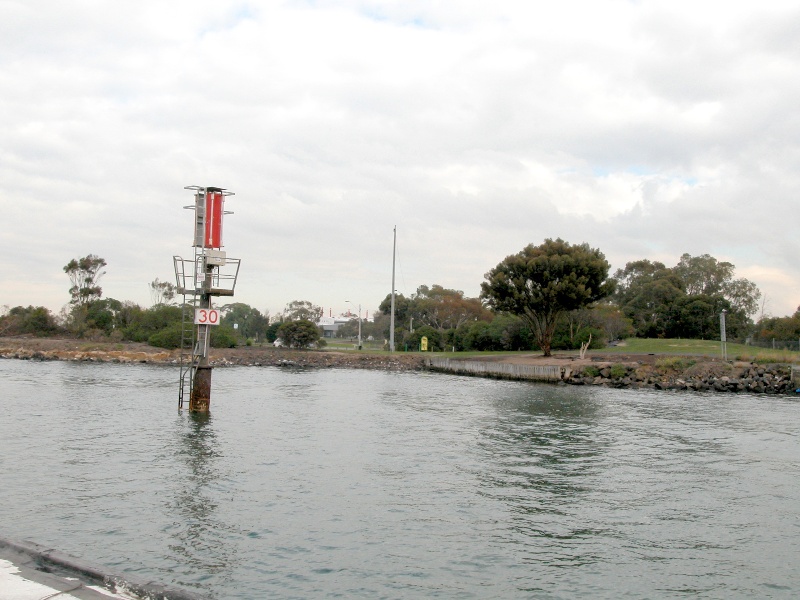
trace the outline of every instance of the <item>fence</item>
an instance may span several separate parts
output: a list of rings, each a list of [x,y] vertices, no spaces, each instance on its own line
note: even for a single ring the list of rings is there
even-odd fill
[[[745,341],[745,345],[747,345],[762,348],[767,348],[777,350],[783,350],[796,351],[800,350],[800,340],[778,340],[774,339],[766,340],[756,340],[749,338]]]
[[[564,374],[561,367],[555,366],[539,366],[474,360],[472,361],[443,358],[429,358],[428,367],[433,370],[463,374],[519,380],[528,380],[552,382],[561,381]]]

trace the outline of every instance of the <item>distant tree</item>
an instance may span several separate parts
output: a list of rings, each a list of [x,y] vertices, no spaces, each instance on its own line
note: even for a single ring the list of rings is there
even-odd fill
[[[744,278],[734,279],[735,266],[731,263],[725,261],[721,262],[708,254],[694,257],[685,252],[681,257],[679,262],[673,269],[683,283],[684,290],[687,295],[723,296],[731,305],[731,311],[741,311],[744,316],[750,316],[757,312],[759,305],[758,301],[762,294],[754,283]]]
[[[720,335],[720,314],[722,310],[730,311],[730,303],[720,294],[709,295],[705,294],[695,294],[681,296],[670,306],[670,314],[666,331],[666,337],[673,338],[704,339],[718,339]],[[732,329],[738,328],[735,320],[727,319],[727,328],[729,333],[733,334]]]
[[[655,280],[667,273],[668,269],[663,263],[657,261],[653,262],[644,259],[626,263],[625,269],[617,269],[613,276],[615,283],[615,289],[612,298],[619,306],[625,306],[638,294],[642,286]],[[681,287],[676,278],[676,287]]]
[[[604,256],[599,250],[590,248],[587,244],[572,245],[560,239],[548,239],[539,246],[529,245],[517,254],[509,256],[485,275],[481,296],[492,310],[517,315],[528,324],[545,356],[551,355],[551,345],[555,328],[560,317],[566,312],[589,306],[607,296],[613,291],[613,282],[608,280],[609,265]]]
[[[603,330],[606,340],[610,341],[621,340],[633,336],[635,332],[632,321],[615,305],[604,301],[592,310],[592,318],[594,323]]]
[[[161,281],[156,277],[152,282],[148,284],[150,290],[150,294],[153,306],[171,303],[175,297],[177,289],[175,285],[167,281]]]
[[[679,299],[685,296],[680,279],[672,270],[666,268],[654,272],[645,277],[638,278],[628,289],[624,296],[618,297],[624,302],[619,306],[625,316],[631,320],[637,337],[665,337],[668,328],[672,305]]]
[[[758,311],[761,294],[756,285],[745,278],[734,279],[734,264],[722,262],[707,254],[695,257],[685,252],[675,267],[667,268],[663,263],[640,260],[627,263],[624,269],[617,270],[614,275],[617,286],[614,299],[620,309],[631,321],[638,337],[708,337],[719,334],[719,326],[715,325],[723,308],[728,311],[727,323],[729,336],[744,337],[750,324],[749,315]],[[716,315],[706,315],[705,310],[717,310]]]
[[[415,327],[414,332],[406,334],[403,344],[408,346],[408,349],[412,351],[419,351],[422,337],[428,337],[428,351],[440,351],[444,349],[444,337],[441,331],[429,325],[424,325],[419,328]]]
[[[172,328],[177,332],[178,338],[177,344],[180,344],[180,330],[182,318],[182,311],[180,307],[162,304],[158,304],[145,311],[135,305],[123,305],[117,316],[125,339],[138,342],[148,342],[152,336],[166,329]]]
[[[590,308],[582,308],[564,313],[558,323],[555,330],[552,347],[556,349],[570,350],[579,349],[582,344],[591,342],[591,348],[601,348],[606,346],[608,339],[597,318],[596,307]]]
[[[286,346],[293,348],[308,348],[318,343],[321,337],[319,328],[312,322],[306,319],[299,319],[301,320],[285,321],[279,328],[277,332],[279,338],[283,341]]]
[[[266,316],[256,309],[244,303],[232,303],[220,307],[220,311],[223,316],[221,320],[222,325],[234,329],[234,325],[238,325],[238,334],[245,339],[257,337],[261,339],[265,339],[267,330],[269,326],[269,318],[268,313]]]
[[[41,306],[37,307],[30,306],[26,307],[20,306],[8,309],[4,315],[0,317],[0,335],[10,335],[31,334],[39,336],[45,336],[55,334],[58,330],[58,326],[55,318],[51,312],[45,307]]]
[[[319,306],[313,304],[309,301],[304,301],[296,300],[287,304],[282,316],[284,321],[290,321],[307,320],[317,324],[323,315],[323,309]]]
[[[121,302],[112,298],[106,299],[99,299],[88,303],[82,307],[83,313],[84,323],[86,330],[99,330],[107,335],[111,333],[115,325],[117,313],[122,310],[123,306]]]
[[[265,332],[265,340],[269,343],[275,342],[278,337],[278,331],[282,324],[281,322],[277,321],[273,323],[270,323]]]
[[[450,289],[435,284],[430,287],[425,285],[419,286],[411,301],[411,310],[418,325],[429,325],[441,331],[449,329],[457,329],[462,323],[472,320],[491,320],[491,314],[482,304],[479,298],[466,298],[463,291]]]
[[[71,260],[63,269],[68,276],[72,285],[69,291],[71,296],[71,304],[75,306],[83,306],[95,300],[99,300],[102,295],[102,288],[97,284],[105,273],[102,269],[107,265],[105,260],[96,255],[90,254],[85,257]]]

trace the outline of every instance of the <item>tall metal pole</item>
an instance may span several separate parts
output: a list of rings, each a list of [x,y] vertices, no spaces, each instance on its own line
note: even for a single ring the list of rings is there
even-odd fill
[[[727,349],[726,330],[726,326],[725,317],[727,310],[723,309],[720,315],[721,342],[722,359],[727,362]]]
[[[390,330],[389,351],[394,353],[395,347],[395,268],[396,246],[396,225],[393,231],[394,231],[392,271],[391,305],[390,314]]]
[[[194,412],[208,412],[210,407],[211,395],[212,369],[209,363],[210,345],[210,326],[206,324],[198,324],[197,350],[200,355],[192,381],[192,388],[190,396],[189,411]],[[204,265],[205,273],[204,290],[210,290],[214,266]],[[200,297],[199,309],[211,309],[211,294],[203,293]]]
[[[194,259],[189,261],[177,256],[173,257],[178,292],[184,295],[184,319],[187,319],[187,295],[192,297],[191,304],[194,309],[194,318],[192,322],[192,335],[187,338],[186,331],[187,321],[182,322],[179,408],[183,405],[185,383],[189,382],[190,392],[189,410],[193,412],[208,412],[211,399],[211,378],[212,368],[210,361],[211,326],[219,325],[219,311],[212,309],[212,296],[233,296],[239,271],[240,259],[228,258],[226,252],[222,250],[222,228],[224,215],[229,213],[224,210],[224,198],[234,194],[222,188],[198,186],[186,186],[195,192],[195,204],[183,208],[194,209]],[[189,264],[190,273],[187,278],[187,264]]]
[[[361,303],[358,306],[358,347],[357,345],[358,350],[362,350],[362,331],[361,308]],[[353,303],[346,299],[346,303]],[[349,315],[349,308],[348,313]]]

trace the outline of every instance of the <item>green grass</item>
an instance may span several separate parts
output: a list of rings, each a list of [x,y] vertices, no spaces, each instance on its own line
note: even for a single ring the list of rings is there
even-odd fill
[[[714,357],[721,357],[721,342],[712,340],[656,339],[629,338],[621,345],[595,351],[600,353],[682,355],[692,355]],[[728,359],[761,362],[800,362],[800,353],[794,351],[774,350],[728,342],[727,347]]]
[[[653,339],[631,338],[618,346],[588,351],[587,357],[597,354],[649,354],[662,355],[666,357],[687,355],[692,356],[715,358],[721,357],[721,344],[717,340]],[[762,363],[800,363],[800,352],[767,349],[732,343],[727,343],[727,352],[729,360],[738,360]],[[451,358],[459,358],[524,355],[540,355],[541,351],[490,351],[484,352],[474,351],[464,352],[438,352],[425,354]],[[355,342],[332,340],[328,340],[327,350],[356,352]],[[364,343],[362,353],[385,353],[381,342]],[[554,351],[553,355],[563,355],[574,356],[579,353],[575,351]],[[396,353],[404,353],[404,347],[398,347]]]

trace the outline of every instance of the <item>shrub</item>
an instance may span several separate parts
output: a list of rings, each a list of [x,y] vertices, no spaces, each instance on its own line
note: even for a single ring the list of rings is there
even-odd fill
[[[679,357],[665,357],[657,359],[654,366],[661,372],[671,372],[669,371],[681,372],[696,364],[696,360],[678,356]]]
[[[172,349],[179,348],[181,343],[181,323],[175,323],[149,336],[147,341],[152,346],[168,349]]]
[[[600,372],[598,368],[594,366],[588,366],[583,369],[583,372],[584,376],[592,377],[596,377],[600,375]]]
[[[308,320],[302,319],[297,321],[289,321],[282,324],[278,330],[278,337],[288,346],[292,348],[306,348],[317,343],[320,338],[320,332],[316,325]]]
[[[626,376],[628,370],[624,365],[620,364],[613,364],[610,369],[610,379],[620,379]]]
[[[211,330],[211,337],[210,342],[212,347],[217,348],[233,348],[237,346],[237,339],[235,331],[231,328],[222,326],[215,326],[210,328]]]

